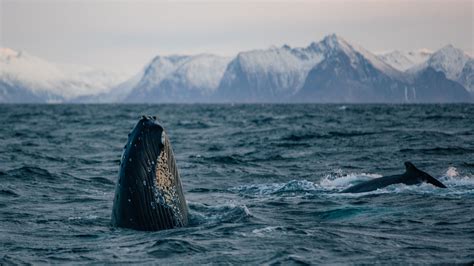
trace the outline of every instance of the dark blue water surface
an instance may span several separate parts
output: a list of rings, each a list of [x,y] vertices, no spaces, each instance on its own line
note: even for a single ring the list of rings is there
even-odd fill
[[[390,264],[417,263],[468,263],[474,261],[474,105],[142,105],[0,105],[0,263],[98,263],[220,264],[377,263]],[[165,126],[174,149],[191,215],[191,227],[157,232],[145,232],[110,227],[112,203],[121,153],[129,132],[142,114],[157,115]],[[377,191],[359,194],[337,194],[354,183],[383,175],[402,173],[405,160],[411,160],[416,166],[438,178],[450,188],[442,190],[426,184],[416,186],[394,185]]]

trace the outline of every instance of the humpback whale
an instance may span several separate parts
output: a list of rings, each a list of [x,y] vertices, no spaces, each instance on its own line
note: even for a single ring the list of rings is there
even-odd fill
[[[119,176],[115,191],[111,222],[113,226],[129,228],[147,231],[152,231],[169,229],[188,225],[188,210],[174,156],[170,142],[163,128],[155,117],[143,116],[130,133],[121,158]]]
[[[410,162],[405,162],[406,171],[402,174],[398,175],[386,176],[367,181],[353,186],[346,189],[341,192],[344,193],[359,193],[371,191],[381,188],[389,186],[389,185],[402,183],[406,185],[412,185],[419,184],[424,182],[429,183],[437,187],[442,188],[446,188],[446,186],[436,179],[430,175],[418,169]]]

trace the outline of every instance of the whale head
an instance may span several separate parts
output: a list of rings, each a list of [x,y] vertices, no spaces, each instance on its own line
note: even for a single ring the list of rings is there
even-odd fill
[[[130,133],[122,155],[118,180],[116,186],[112,216],[112,225],[142,230],[160,230],[183,226],[187,225],[187,206],[185,201],[179,176],[171,145],[163,127],[154,117],[143,116]]]

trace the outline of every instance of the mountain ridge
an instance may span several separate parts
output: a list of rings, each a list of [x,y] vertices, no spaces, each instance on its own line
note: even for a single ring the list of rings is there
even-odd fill
[[[64,69],[39,58],[9,49],[0,48],[0,102],[127,102],[131,103],[200,102],[356,102],[397,102],[402,103],[425,102],[471,102],[474,94],[474,59],[463,51],[451,45],[447,45],[434,52],[423,50],[405,52],[397,51],[380,54],[375,54],[358,45],[349,42],[334,33],[317,42],[311,42],[307,47],[292,47],[288,45],[239,52],[235,57],[225,57],[209,54],[156,56],[130,79],[121,82],[108,80],[107,73],[92,70],[84,71],[72,70],[73,75],[69,76]]]

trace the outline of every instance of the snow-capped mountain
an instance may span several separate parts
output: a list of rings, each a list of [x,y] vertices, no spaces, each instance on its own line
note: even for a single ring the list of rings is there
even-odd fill
[[[426,49],[423,49],[415,51],[401,51],[397,50],[377,55],[379,58],[388,64],[397,69],[401,71],[405,71],[413,67],[422,63],[426,62],[432,54],[432,52]]]
[[[125,101],[132,102],[198,102],[207,101],[212,93],[216,90],[223,75],[230,58],[207,54],[201,54],[193,56],[157,56],[152,61],[145,69],[142,77],[127,97]]]
[[[460,49],[456,48],[452,45],[448,45],[433,53],[433,54],[426,63],[426,66],[431,67],[436,70],[444,73],[448,79],[454,80],[458,80],[460,76],[465,64],[470,58],[470,56]]]
[[[324,54],[324,60],[312,68],[307,77],[304,85],[300,91],[294,96],[295,101],[309,102],[313,101],[324,102],[386,102],[399,101],[403,100],[403,94],[406,78],[404,74],[389,65],[373,54],[362,48],[351,44],[340,37],[335,35],[329,35],[318,44]]]
[[[443,73],[449,79],[457,82],[464,86],[469,92],[474,94],[474,85],[472,81],[474,74],[472,64],[473,58],[463,51],[451,45],[447,45],[431,55],[427,61],[411,68],[406,71],[416,76],[417,75],[428,68],[430,68]]]
[[[69,101],[81,96],[90,95],[95,95],[107,92],[115,85],[123,79],[122,73],[112,73],[83,66],[55,64],[24,52],[20,52],[6,48],[0,48],[0,90],[1,96],[0,101],[5,102],[19,101],[24,102],[36,101],[43,102],[58,102]]]
[[[321,47],[326,47],[325,58],[309,72],[303,87],[294,98],[296,101],[311,102],[430,102],[462,102],[469,101],[470,96],[463,86],[446,78],[443,73],[432,68],[425,68],[414,78],[408,74],[395,69],[373,54],[362,48],[351,44],[338,36],[332,35],[325,38],[321,43]]]
[[[321,48],[325,53],[327,58],[331,57],[335,55],[342,53],[349,57],[350,64],[355,68],[357,68],[357,66],[360,62],[361,58],[363,58],[372,65],[378,70],[393,78],[402,78],[403,74],[376,56],[376,55],[357,45],[351,44],[341,37],[334,34],[325,37],[320,43]]]
[[[295,94],[302,86],[309,70],[316,64],[322,60],[323,56],[317,44],[314,43],[305,48],[292,48],[286,45],[280,48],[271,48],[267,50],[256,50],[239,53],[229,64],[224,74],[215,98],[222,101],[242,101],[246,102],[267,101],[284,101],[290,96]]]
[[[71,99],[70,102],[79,103],[116,103],[125,101],[127,97],[133,89],[136,86],[143,76],[145,70],[142,70],[129,79],[114,86],[107,90],[107,91],[96,94],[92,94],[84,95]]]
[[[409,100],[409,96],[405,97],[405,89],[409,84],[409,76],[388,64],[379,57],[359,46],[350,43],[334,34],[326,37],[321,41],[304,48],[291,48],[287,46],[265,50],[257,50],[239,53],[235,59],[228,66],[215,97],[220,101],[263,102],[301,101],[306,102],[401,102]]]

